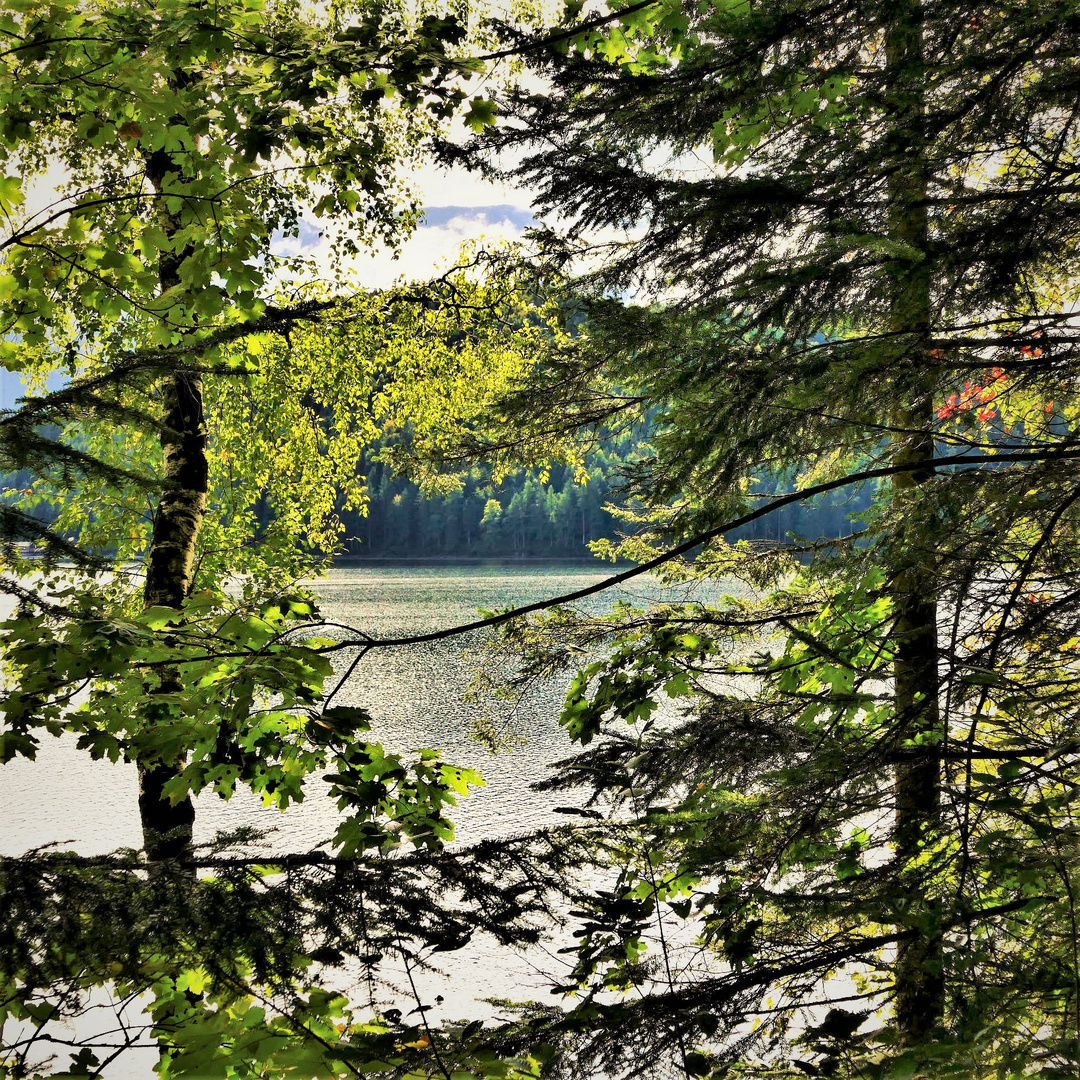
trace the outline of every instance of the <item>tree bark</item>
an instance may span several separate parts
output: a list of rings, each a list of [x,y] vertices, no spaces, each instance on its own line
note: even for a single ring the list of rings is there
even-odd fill
[[[895,864],[911,893],[906,897],[905,926],[920,929],[918,935],[899,944],[894,974],[896,1024],[905,1045],[926,1041],[944,1019],[943,939],[939,902],[928,893],[914,862],[941,828],[941,786],[939,748],[935,737],[940,730],[936,585],[933,520],[908,535],[891,583],[895,614],[894,697],[898,738],[910,739],[920,734],[932,736],[923,753],[895,768]],[[934,409],[938,372],[927,343],[931,333],[931,270],[928,257],[927,177],[921,0],[893,0],[885,43],[887,136],[893,169],[888,179],[888,238],[905,246],[909,253],[893,260],[890,285],[890,330],[905,346],[896,383],[897,406],[891,417],[894,435],[893,464],[902,465],[934,457]],[[912,495],[933,478],[931,469],[899,473],[892,485],[897,498],[913,503]]]
[[[175,372],[167,377],[162,388],[163,414],[160,440],[163,460],[163,482],[147,555],[144,600],[146,606],[182,607],[192,588],[197,538],[206,509],[208,481],[202,377],[186,372]],[[139,806],[146,855],[152,860],[181,858],[191,852],[194,809],[190,797],[174,803],[163,795],[163,786],[182,769],[182,760],[139,765]],[[159,258],[158,276],[162,292],[180,284],[179,267],[184,254],[174,253]],[[147,177],[156,190],[161,193],[165,177],[173,167],[170,157],[160,151],[147,156]],[[181,673],[171,669],[163,674],[157,693],[168,694],[183,690]],[[167,236],[175,235],[180,223],[165,208],[162,200],[161,225]],[[163,722],[148,708],[148,723]]]

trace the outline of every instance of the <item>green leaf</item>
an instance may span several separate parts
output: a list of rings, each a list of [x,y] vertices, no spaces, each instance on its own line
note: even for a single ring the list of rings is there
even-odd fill
[[[0,175],[0,213],[9,214],[24,202],[21,177],[15,176]]]
[[[496,106],[493,101],[482,98],[472,98],[469,103],[469,108],[463,118],[466,124],[475,132],[482,132],[486,127],[493,126],[496,122]]]

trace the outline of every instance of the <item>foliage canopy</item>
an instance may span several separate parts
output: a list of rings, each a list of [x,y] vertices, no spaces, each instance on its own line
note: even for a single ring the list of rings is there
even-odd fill
[[[803,554],[713,545],[674,577],[741,575],[759,588],[759,599],[622,611],[605,620],[581,620],[562,610],[511,636],[527,659],[517,685],[580,662],[580,648],[609,650],[576,674],[562,720],[584,749],[552,784],[588,781],[638,824],[617,887],[589,906],[576,977],[590,990],[635,988],[642,998],[597,1021],[575,1067],[618,1074],[663,1053],[692,1074],[908,1076],[1070,1075],[1076,1067],[1072,804],[1075,601],[1076,115],[1075,4],[792,3],[681,5],[678,17],[650,23],[613,64],[604,43],[577,37],[564,57],[537,64],[551,83],[500,101],[501,124],[481,142],[446,154],[538,186],[540,209],[567,224],[540,236],[551,273],[570,269],[587,328],[504,403],[523,447],[534,430],[550,438],[554,402],[570,435],[653,411],[654,451],[628,477],[652,532],[627,540],[622,553],[647,559],[661,538],[706,534],[757,502],[748,481],[762,466],[798,471],[795,487],[888,474],[855,539]],[[685,967],[643,954],[643,934],[662,912],[695,928],[701,950]],[[671,696],[687,710],[679,727],[654,722],[659,703]]]
[[[178,954],[149,934],[112,973],[122,994],[151,988],[162,1075],[594,1075],[1066,1077],[1080,1062],[1080,982],[1076,951],[1076,516],[1077,6],[1074,0],[715,3],[631,5],[523,48],[548,83],[504,95],[493,132],[443,153],[535,184],[540,208],[569,222],[538,236],[540,254],[479,285],[455,279],[326,314],[325,299],[269,296],[272,231],[296,229],[299,197],[358,224],[343,245],[400,227],[390,170],[463,97],[444,83],[466,38],[455,19],[333,8],[324,19],[286,8],[174,6],[7,5],[8,155],[29,173],[60,155],[73,176],[62,211],[13,228],[7,248],[7,361],[40,378],[63,364],[69,379],[5,420],[10,463],[41,470],[40,491],[81,483],[123,493],[112,513],[96,498],[82,538],[147,560],[144,597],[100,589],[33,599],[8,624],[10,752],[31,753],[37,730],[75,730],[92,753],[139,759],[150,817],[206,785],[228,794],[239,781],[283,803],[300,796],[302,773],[326,767],[345,814],[329,885],[318,862],[285,886],[220,858],[211,885],[141,864],[10,873],[16,927],[7,1014],[32,1028],[103,975],[80,930],[49,940],[46,923],[74,890],[134,896],[134,922],[177,925]],[[668,562],[672,579],[744,577],[756,595],[585,618],[562,606],[505,631],[521,691],[555,671],[574,670],[561,721],[582,746],[548,785],[591,784],[604,821],[447,856],[445,806],[475,778],[425,751],[408,763],[366,741],[367,715],[332,705],[328,643],[289,637],[313,612],[279,586],[334,534],[328,479],[352,484],[359,452],[381,424],[417,423],[429,487],[469,449],[509,466],[649,414],[657,428],[652,449],[627,477],[643,527],[620,551],[646,561],[667,541],[711,540],[693,563]],[[304,957],[333,963],[327,948],[416,956],[406,937],[451,949],[477,925],[526,941],[555,893],[571,899],[579,930],[567,1010],[529,1009],[497,1032],[355,1021],[340,998],[298,983]],[[763,468],[809,489],[883,479],[855,538],[802,553],[718,541],[732,518],[754,512]],[[259,560],[235,543],[250,534],[252,499],[281,469],[285,448],[302,450]],[[212,958],[201,896],[249,913],[273,947],[241,934]],[[393,383],[374,360],[389,340],[425,377]],[[184,832],[175,818],[147,828],[151,857]],[[255,583],[238,603],[220,585],[239,568]],[[45,446],[45,422],[64,423],[78,440]],[[50,542],[18,509],[7,532]],[[353,889],[361,904],[332,919],[325,906]],[[514,388],[487,412],[476,407],[505,378]],[[149,521],[139,518],[139,490],[161,492]],[[10,178],[0,191],[10,215],[24,196]],[[92,908],[107,943],[121,935],[104,910]],[[391,928],[362,924],[370,895]],[[395,857],[399,834],[432,851]],[[674,725],[656,719],[666,698],[683,711]],[[89,678],[91,695],[73,711],[70,691]],[[93,418],[125,424],[120,446]],[[470,914],[454,915],[447,874]],[[435,918],[404,926],[435,899]],[[497,114],[474,101],[475,127]]]

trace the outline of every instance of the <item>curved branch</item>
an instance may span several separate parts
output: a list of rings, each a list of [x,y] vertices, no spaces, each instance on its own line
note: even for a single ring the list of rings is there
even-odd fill
[[[338,643],[317,651],[330,652],[352,647],[385,648],[430,642],[502,624],[519,617],[577,601],[607,590],[648,572],[709,541],[720,537],[783,507],[847,486],[885,477],[948,466],[1069,460],[1080,458],[1080,446],[1071,445],[1058,451],[1036,452],[1009,452],[998,454],[966,454],[947,457],[939,457],[863,470],[779,496],[756,509],[699,534],[631,569],[608,577],[593,585],[551,598],[514,608],[471,622],[424,634],[382,639],[365,637],[361,640]]]

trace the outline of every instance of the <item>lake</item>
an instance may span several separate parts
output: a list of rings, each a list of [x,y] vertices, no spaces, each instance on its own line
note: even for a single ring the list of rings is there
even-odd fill
[[[470,737],[469,729],[480,708],[462,701],[473,667],[468,656],[490,632],[473,632],[445,640],[372,652],[363,658],[334,703],[364,706],[376,720],[371,737],[396,751],[436,746],[448,761],[479,769],[487,783],[454,810],[458,844],[507,835],[569,820],[553,811],[579,800],[566,793],[536,793],[529,786],[545,775],[547,766],[574,749],[556,720],[567,680],[553,680],[515,710],[504,704],[493,718],[524,740],[512,751],[493,754]],[[596,563],[516,565],[366,565],[334,569],[311,585],[320,598],[323,617],[383,637],[411,635],[473,621],[479,607],[488,610],[525,604],[586,587],[612,574],[611,568]],[[74,748],[74,739],[44,739],[36,761],[15,760],[0,772],[0,854],[16,854],[48,843],[89,855],[140,845],[134,766],[94,761]],[[430,971],[417,976],[419,992],[430,1003],[440,994],[445,1002],[429,1014],[431,1019],[489,1017],[493,1010],[482,999],[491,996],[551,1000],[546,988],[565,960],[555,954],[562,940],[522,955],[479,937],[453,956],[454,979]],[[208,841],[220,831],[251,825],[266,832],[261,851],[304,852],[327,843],[336,828],[337,810],[331,800],[319,797],[317,783],[307,801],[281,814],[243,791],[228,802],[206,794],[196,802],[196,842]],[[579,609],[596,613],[608,610],[617,597],[644,604],[676,594],[645,575],[619,588],[581,601]],[[408,1004],[399,970],[386,968],[378,1004]],[[333,983],[363,1003],[369,986],[357,970],[333,972]],[[109,1070],[112,1076],[149,1076],[153,1053],[132,1054],[125,1068]],[[337,670],[344,670],[352,656],[336,657]]]
[[[368,653],[334,701],[366,708],[376,721],[370,737],[397,751],[433,746],[443,751],[446,760],[481,770],[487,783],[456,809],[457,841],[466,842],[527,830],[560,819],[552,809],[567,802],[566,794],[537,794],[528,786],[543,776],[547,766],[573,749],[556,720],[564,688],[560,680],[544,686],[518,709],[503,705],[500,713],[462,701],[474,667],[467,654],[481,643],[485,632],[474,632],[444,640]],[[478,611],[525,604],[592,585],[614,572],[598,563],[579,565],[370,565],[334,569],[310,585],[320,597],[322,616],[380,637],[418,634],[476,620]],[[48,843],[89,855],[141,845],[136,799],[135,766],[94,760],[74,748],[74,739],[43,739],[36,761],[15,760],[0,772],[0,854],[17,854]],[[228,803],[210,794],[197,799],[196,841],[209,841],[217,832],[249,825],[267,831],[266,844],[272,851],[304,852],[325,843],[334,833],[337,812],[332,802],[313,793],[307,801],[281,814],[242,790]],[[645,576],[579,603],[579,610],[598,612],[609,610],[616,596],[644,603],[673,594]],[[511,752],[491,753],[469,736],[470,725],[481,712],[492,716],[526,741]],[[335,666],[343,671],[353,656],[338,655]]]

